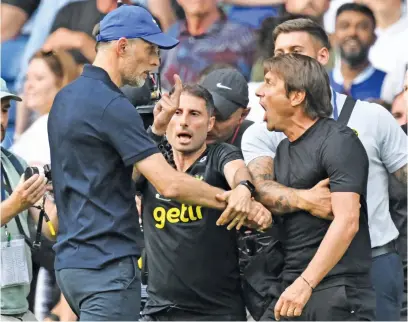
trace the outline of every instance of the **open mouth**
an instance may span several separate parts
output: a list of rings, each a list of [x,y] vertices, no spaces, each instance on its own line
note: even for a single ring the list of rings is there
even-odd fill
[[[179,142],[183,144],[184,143],[189,143],[191,140],[192,136],[190,134],[186,133],[181,133],[177,135],[177,137],[179,140]]]

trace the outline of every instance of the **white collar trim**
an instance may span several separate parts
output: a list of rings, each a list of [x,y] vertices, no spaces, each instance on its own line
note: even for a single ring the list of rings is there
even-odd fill
[[[373,75],[375,71],[375,69],[371,64],[365,68],[352,82],[352,85],[363,83]],[[344,79],[341,73],[339,64],[333,69],[333,78],[335,82],[339,84],[343,84],[344,83]]]

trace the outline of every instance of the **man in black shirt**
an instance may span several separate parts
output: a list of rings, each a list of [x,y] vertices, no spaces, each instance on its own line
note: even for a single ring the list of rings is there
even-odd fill
[[[242,299],[236,240],[236,231],[215,224],[222,211],[194,205],[183,204],[160,195],[151,183],[139,180],[138,189],[143,193],[143,222],[147,260],[149,298],[144,309],[145,320],[245,320],[245,307]],[[207,132],[211,130],[215,119],[212,115],[214,107],[211,95],[208,91],[199,85],[185,85],[181,94],[179,108],[171,114],[165,107],[161,107],[161,114],[156,110],[154,123],[151,129],[153,133],[160,133],[160,128],[155,128],[163,120],[164,114],[168,113],[167,122],[162,122],[161,129],[166,128],[166,136],[173,149],[173,159],[176,169],[214,186],[228,190],[232,188],[236,193],[234,198],[241,199],[242,207],[250,207],[253,220],[265,229],[271,222],[271,213],[260,204],[250,198],[254,191],[250,182],[251,178],[239,149],[226,143],[206,145]]]
[[[351,129],[330,119],[332,108],[330,103],[331,95],[328,77],[323,67],[316,61],[309,57],[296,54],[276,56],[265,62],[265,81],[257,92],[264,110],[268,130],[283,132],[288,137],[279,144],[274,164],[274,175],[277,182],[294,189],[309,189],[328,177],[334,220],[330,221],[315,217],[304,211],[295,212],[278,218],[280,229],[283,233],[284,263],[282,275],[282,286],[284,290],[275,306],[275,317],[298,317],[302,320],[374,320],[375,304],[375,295],[370,281],[371,249],[367,218],[366,193],[368,170],[368,157],[361,142]]]

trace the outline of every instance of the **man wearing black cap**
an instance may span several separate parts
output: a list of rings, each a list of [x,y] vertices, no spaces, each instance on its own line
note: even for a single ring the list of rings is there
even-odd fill
[[[248,96],[248,85],[243,75],[236,70],[231,68],[216,70],[210,73],[202,80],[201,85],[211,93],[215,104],[215,116],[216,120],[213,129],[208,133],[207,140],[207,144],[216,142],[218,143],[223,142],[235,145],[236,147],[241,148],[241,140],[244,132],[253,122],[245,119],[251,109],[247,106],[249,101]]]
[[[145,131],[141,117],[119,88],[125,85],[142,86],[149,73],[160,65],[159,48],[168,49],[177,45],[177,40],[162,33],[156,22],[149,12],[141,7],[123,5],[107,14],[101,22],[99,32],[96,36],[97,54],[93,65],[85,65],[82,75],[59,92],[54,101],[48,122],[48,130],[51,154],[52,172],[56,203],[60,218],[59,235],[55,246],[56,256],[55,266],[58,284],[71,307],[81,320],[138,320],[140,304],[140,273],[136,261],[140,254],[138,243],[141,239],[135,200],[135,189],[132,180],[133,168],[147,178],[163,197],[186,203],[221,209],[226,208],[226,202],[217,200],[216,195],[224,191],[175,170],[167,163]],[[178,108],[182,85],[179,77],[175,76],[176,85],[174,95],[165,98],[172,109]],[[228,211],[241,215],[245,212],[236,211],[237,207],[229,203]]]

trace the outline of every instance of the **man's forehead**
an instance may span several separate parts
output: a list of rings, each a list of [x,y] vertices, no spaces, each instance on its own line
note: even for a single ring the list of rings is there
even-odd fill
[[[305,31],[292,31],[294,32],[283,33],[279,34],[279,35],[276,40],[275,45],[275,49],[287,47],[301,46],[304,47],[310,42],[312,38],[310,34]]]
[[[347,20],[347,21],[351,19],[356,20],[367,20],[371,21],[370,17],[368,16],[367,15],[367,14],[353,10],[348,10],[344,11],[337,16],[336,21],[343,20]]]
[[[196,109],[205,108],[206,103],[204,99],[193,95],[187,92],[182,92],[180,96],[180,108]]]
[[[272,80],[277,81],[277,80],[282,78],[280,76],[276,71],[272,70],[268,70],[264,76],[265,80]]]

